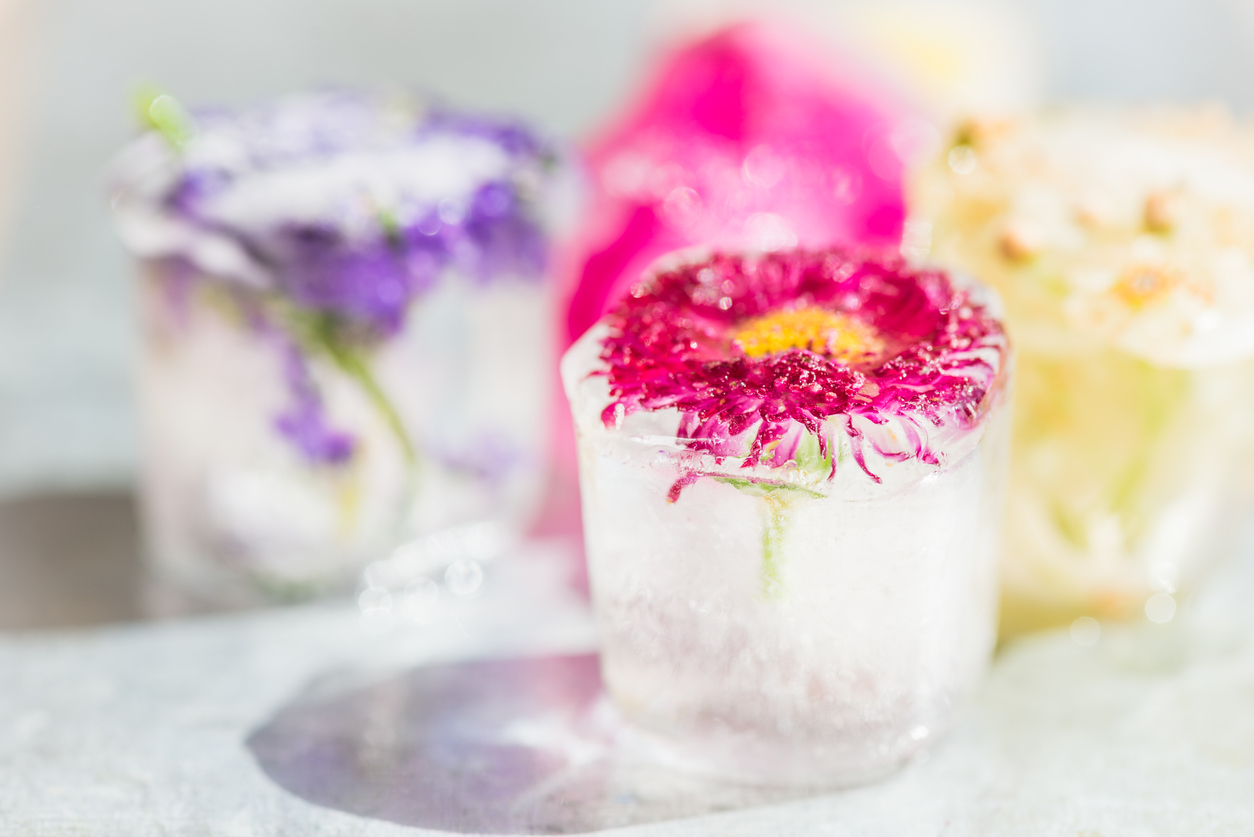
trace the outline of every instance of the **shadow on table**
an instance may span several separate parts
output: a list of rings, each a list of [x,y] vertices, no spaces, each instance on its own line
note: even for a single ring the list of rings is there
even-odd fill
[[[19,498],[0,503],[0,630],[56,628],[135,620],[147,616],[135,504],[131,493],[113,492],[44,495]]]
[[[135,496],[125,490],[26,496],[0,502],[0,630],[33,630],[81,627],[141,620],[184,617],[242,608],[202,599],[156,579],[146,571]]]
[[[265,773],[284,789],[314,804],[394,823],[465,833],[514,834],[578,833],[682,818],[785,801],[808,794],[795,788],[737,786],[668,769],[633,742],[603,692],[595,654],[480,661],[425,666],[366,685],[346,677],[320,682],[249,737],[248,746]]]

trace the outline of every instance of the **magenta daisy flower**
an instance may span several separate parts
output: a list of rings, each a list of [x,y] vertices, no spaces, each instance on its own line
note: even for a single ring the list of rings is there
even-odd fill
[[[744,459],[742,467],[795,468],[806,437],[817,439],[819,456],[834,477],[838,460],[830,451],[836,432],[844,435],[853,458],[872,480],[881,481],[867,457],[871,450],[887,462],[911,460],[941,466],[951,442],[977,427],[1003,384],[1008,348],[1004,332],[975,289],[956,285],[943,271],[912,269],[899,259],[831,249],[750,255],[721,254],[656,270],[610,313],[601,357],[612,400],[601,417],[611,427],[634,411],[675,409],[680,413],[679,438],[692,451]],[[686,482],[681,480],[672,491],[673,500]]]

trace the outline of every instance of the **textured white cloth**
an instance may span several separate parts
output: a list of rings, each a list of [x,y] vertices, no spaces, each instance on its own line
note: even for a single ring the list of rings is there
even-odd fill
[[[340,671],[397,671],[429,661],[515,654],[580,652],[595,645],[591,622],[584,607],[530,572],[524,581],[502,573],[490,577],[483,597],[445,608],[429,625],[385,629],[346,606],[305,608],[96,630],[0,637],[0,836],[89,834],[99,837],[183,834],[230,835],[394,835],[431,833],[317,807],[282,790],[263,773],[244,743],[248,736],[314,680]],[[881,784],[789,803],[628,828],[615,833],[664,837],[687,835],[1026,835],[1250,835],[1254,828],[1254,631],[1242,612],[1254,595],[1254,565],[1231,567],[1171,622],[1105,630],[1097,644],[1081,647],[1065,632],[1023,641],[1001,656],[986,687],[959,727],[930,754]]]

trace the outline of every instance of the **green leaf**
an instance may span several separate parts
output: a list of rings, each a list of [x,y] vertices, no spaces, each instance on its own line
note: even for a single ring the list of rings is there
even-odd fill
[[[151,86],[144,86],[135,93],[135,100],[140,123],[160,133],[174,148],[182,150],[195,134],[195,125],[191,116],[178,100],[158,88]]]

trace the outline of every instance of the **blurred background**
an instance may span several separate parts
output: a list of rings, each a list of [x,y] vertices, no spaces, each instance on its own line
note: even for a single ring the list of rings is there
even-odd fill
[[[154,82],[192,104],[242,105],[313,85],[399,83],[423,87],[463,107],[516,114],[575,139],[585,137],[637,85],[649,57],[670,42],[734,17],[762,13],[767,3],[704,0],[277,0],[0,0],[0,499],[0,590],[0,626],[90,620],[89,609],[23,611],[33,580],[14,581],[42,556],[134,551],[127,493],[136,469],[137,441],[129,378],[135,344],[129,263],[111,227],[102,174],[111,157],[136,128],[131,98],[138,85]],[[770,10],[832,43],[846,56],[891,78],[909,95],[930,102],[938,120],[965,107],[1010,108],[1035,102],[1095,98],[1124,101],[1221,99],[1242,115],[1254,106],[1254,3],[1247,0],[1026,0],[1022,2],[791,2],[769,3]],[[83,603],[114,575],[93,576],[85,567],[105,564],[85,559],[63,573],[82,587]]]

